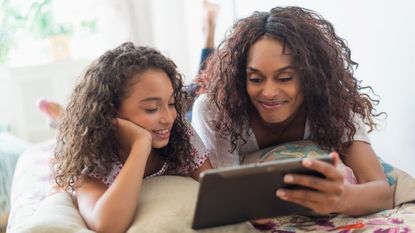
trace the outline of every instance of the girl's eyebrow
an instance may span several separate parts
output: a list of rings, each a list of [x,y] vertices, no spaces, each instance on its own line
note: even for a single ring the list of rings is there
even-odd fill
[[[158,97],[148,97],[140,101],[141,102],[157,101],[160,101],[162,99]]]
[[[280,68],[273,72],[274,74],[278,74],[283,72],[289,69],[294,69],[294,66],[292,65],[287,65],[287,66]],[[253,67],[249,66],[247,68],[247,72],[261,73],[262,72],[257,69]]]
[[[159,97],[148,97],[140,101],[141,102],[157,101],[161,101],[163,99]],[[173,98],[174,96],[174,92],[170,97],[169,99]]]

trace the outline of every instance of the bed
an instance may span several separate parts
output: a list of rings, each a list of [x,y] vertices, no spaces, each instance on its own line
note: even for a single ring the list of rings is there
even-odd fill
[[[55,144],[54,140],[50,140],[34,146],[24,152],[19,159],[15,171],[11,193],[11,209],[7,232],[14,233],[39,232],[45,233],[50,232],[91,232],[85,225],[69,195],[65,193],[53,193],[48,161],[52,153]],[[274,219],[267,224],[255,227],[248,222],[232,225],[207,229],[200,232],[332,232],[415,232],[415,205],[410,201],[415,200],[415,180],[405,173],[393,168],[394,173],[398,171],[400,175],[392,174],[390,170],[385,170],[394,181],[395,197],[396,205],[394,209],[382,211],[371,215],[354,218],[342,215],[326,217],[287,216]],[[151,178],[144,181],[142,191],[139,198],[139,206],[133,223],[127,232],[195,232],[190,228],[198,189],[198,183],[190,178],[169,176]]]

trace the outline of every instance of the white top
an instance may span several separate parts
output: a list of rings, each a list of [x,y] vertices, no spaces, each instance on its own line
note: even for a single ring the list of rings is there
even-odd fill
[[[232,153],[230,151],[232,147],[229,137],[224,138],[224,136],[218,134],[213,127],[212,122],[217,111],[216,107],[209,105],[208,95],[204,94],[197,98],[193,106],[192,115],[192,125],[202,140],[209,152],[209,157],[210,161],[214,167],[226,167],[240,165],[242,156],[239,155],[248,154],[260,150],[255,136],[251,127],[248,130],[248,136],[245,130],[242,131],[243,135],[246,140],[246,144],[244,144],[242,140],[238,140],[236,148]],[[363,141],[369,143],[371,142],[367,134],[365,125],[361,118],[355,116],[353,120],[356,127],[356,132],[353,138],[356,141]],[[308,120],[306,120],[303,140],[310,140],[311,136],[310,131],[310,126]]]

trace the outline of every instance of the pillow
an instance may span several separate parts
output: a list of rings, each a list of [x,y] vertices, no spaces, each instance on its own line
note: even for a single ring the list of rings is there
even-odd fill
[[[294,158],[314,158],[320,156],[327,155],[330,153],[322,149],[318,146],[313,141],[307,140],[297,141],[281,144],[276,146],[272,146],[258,151],[245,155],[242,162],[244,164],[255,163],[260,162],[260,163],[268,161],[279,160]],[[340,162],[337,168],[341,172],[343,173],[346,182],[353,183],[358,183],[354,175],[352,170],[348,167],[341,161]]]
[[[187,177],[171,176],[160,176],[144,180],[139,199],[139,206],[132,224],[126,233],[144,232],[148,233],[159,232],[179,232],[177,233],[196,232],[191,227],[198,189],[199,183],[191,178]],[[74,205],[70,196],[66,193],[58,193],[47,197],[41,203],[35,213],[25,225],[18,233],[41,233],[72,232],[93,233],[86,226],[77,209]],[[201,232],[213,233],[238,232],[244,233],[247,232],[256,232],[255,228],[249,223],[245,223],[206,229]]]
[[[30,218],[21,228],[20,226],[18,233],[54,233],[58,232],[63,233],[71,233],[75,232],[84,233],[93,233],[93,231],[88,230],[84,222],[77,209],[73,204],[72,199],[70,195],[66,193],[57,193],[46,197],[44,200],[42,200],[34,214]]]
[[[127,233],[144,232],[148,233],[169,232],[185,233],[190,232],[197,232],[191,229],[199,185],[199,183],[191,178],[187,177],[173,176],[160,176],[147,179],[143,184],[142,191],[140,195],[140,200],[135,219]],[[211,233],[243,232],[256,232],[255,228],[250,223],[244,222],[244,223],[205,229],[201,232]]]
[[[415,201],[415,179],[411,176],[405,172],[401,170],[390,165],[379,158],[379,160],[383,168],[384,172],[389,184],[394,190],[394,207],[396,207],[406,203]]]
[[[269,161],[282,159],[295,158],[304,158],[308,157],[311,158],[329,153],[321,149],[314,142],[307,140],[303,141],[299,141],[291,142],[267,148],[245,155],[243,159],[243,164]],[[406,173],[396,168],[385,162],[380,158],[378,157],[379,161],[381,164],[386,177],[389,184],[394,191],[394,208],[402,204],[415,201],[415,179]],[[346,166],[341,162],[338,167],[338,168],[344,175],[346,179],[351,183],[357,182],[352,170]]]

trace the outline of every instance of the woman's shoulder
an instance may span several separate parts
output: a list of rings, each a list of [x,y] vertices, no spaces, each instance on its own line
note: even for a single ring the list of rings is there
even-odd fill
[[[192,122],[202,120],[206,121],[207,120],[213,120],[214,117],[217,112],[217,109],[214,104],[210,99],[207,94],[202,94],[195,100],[192,111]]]

